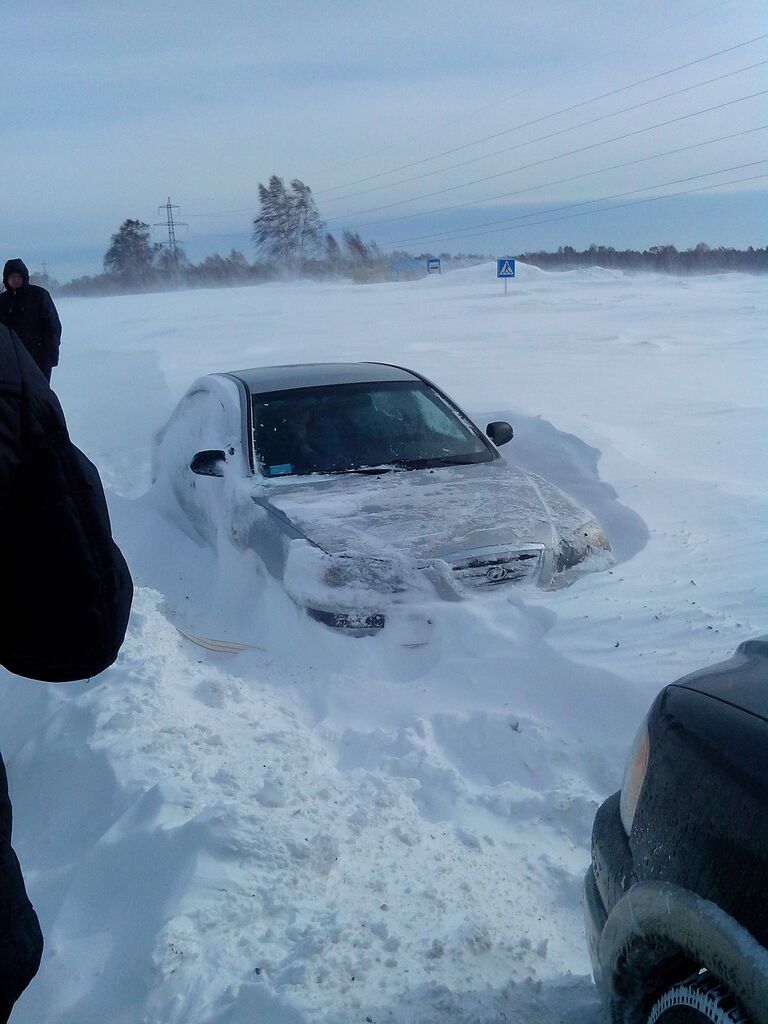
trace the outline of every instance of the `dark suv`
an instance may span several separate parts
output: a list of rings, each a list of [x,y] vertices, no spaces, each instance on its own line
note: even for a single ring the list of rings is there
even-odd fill
[[[585,880],[585,918],[594,976],[614,1024],[768,1024],[768,636],[741,644],[732,659],[687,676],[666,687],[655,700],[635,739],[620,792],[608,799],[597,812],[592,835],[592,863]]]

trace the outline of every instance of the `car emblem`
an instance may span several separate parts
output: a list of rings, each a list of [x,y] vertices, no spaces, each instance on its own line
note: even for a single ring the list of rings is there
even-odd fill
[[[487,570],[486,576],[489,582],[494,583],[499,582],[505,579],[507,575],[505,568],[501,566],[493,566]]]

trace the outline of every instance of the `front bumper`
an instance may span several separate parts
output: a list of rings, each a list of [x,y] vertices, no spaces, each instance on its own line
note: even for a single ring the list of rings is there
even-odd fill
[[[608,915],[596,884],[593,868],[590,866],[586,873],[583,886],[583,907],[585,923],[585,930],[592,968],[593,976],[598,989],[602,989],[601,967],[599,957],[599,943]]]
[[[354,636],[372,635],[384,628],[386,619],[383,613],[356,612],[351,610],[337,611],[326,610],[313,607],[307,607],[307,612],[311,618],[331,628],[346,632]]]
[[[600,939],[608,916],[615,905],[635,881],[634,864],[628,840],[620,819],[619,807],[620,793],[617,792],[602,804],[595,817],[592,834],[592,863],[587,872],[584,884],[584,902],[585,928],[595,981],[599,990],[603,991],[602,968],[599,958]]]
[[[377,612],[353,612],[341,610],[323,610],[308,606],[306,610],[309,616],[339,633],[354,637],[374,636],[387,627],[387,636],[391,638],[392,642],[404,647],[413,648],[425,646],[431,640],[433,629],[433,621],[427,609],[416,606],[398,604],[389,606],[386,614]]]

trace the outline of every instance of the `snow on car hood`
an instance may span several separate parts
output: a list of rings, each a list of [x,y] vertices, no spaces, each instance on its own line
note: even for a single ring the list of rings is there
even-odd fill
[[[305,477],[295,482],[265,482],[262,500],[287,517],[309,539],[328,552],[365,555],[380,558],[395,555],[412,559],[450,558],[467,551],[490,546],[536,543],[553,546],[562,530],[570,530],[591,519],[592,515],[552,484],[501,459],[490,463],[425,470],[398,470],[375,476],[351,473],[330,477]]]

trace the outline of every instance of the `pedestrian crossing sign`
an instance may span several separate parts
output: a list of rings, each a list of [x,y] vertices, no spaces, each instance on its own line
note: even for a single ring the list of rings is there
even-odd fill
[[[506,279],[515,277],[515,258],[505,258],[503,259],[497,259],[497,278],[502,278]]]

